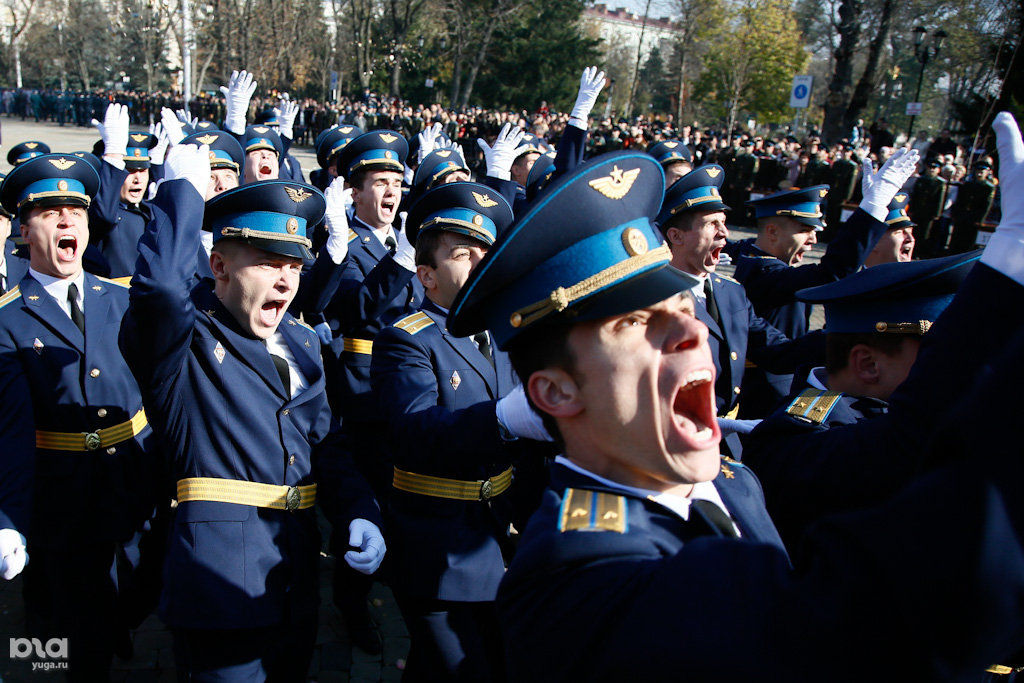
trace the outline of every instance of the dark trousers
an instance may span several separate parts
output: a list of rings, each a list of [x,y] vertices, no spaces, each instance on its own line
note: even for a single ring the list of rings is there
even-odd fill
[[[43,644],[52,638],[67,638],[67,676],[69,680],[104,681],[109,680],[115,638],[124,628],[118,616],[115,561],[116,543],[99,541],[87,547],[53,549],[41,547],[30,547],[30,560],[24,571],[24,593],[28,638],[39,638]]]
[[[493,602],[457,602],[418,598],[396,592],[395,596],[410,635],[410,649],[402,679],[406,683],[425,681],[504,681],[504,658],[496,610]]]
[[[246,629],[172,629],[178,680],[184,682],[251,682],[258,681],[285,682],[306,680],[316,640],[317,622],[315,618],[298,623],[287,623],[269,627]]]

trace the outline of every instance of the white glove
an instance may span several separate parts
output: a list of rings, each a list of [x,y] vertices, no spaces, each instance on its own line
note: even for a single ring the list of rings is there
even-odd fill
[[[345,553],[344,558],[347,564],[361,573],[368,575],[373,573],[380,565],[386,551],[385,541],[377,526],[365,519],[353,519],[349,526],[350,535],[349,545],[359,549],[359,551],[350,550]]]
[[[226,104],[225,127],[228,131],[238,135],[244,134],[245,129],[246,117],[250,101],[257,87],[257,83],[247,71],[233,71],[227,86],[220,86],[220,91],[224,94]]]
[[[104,156],[123,157],[126,153],[129,131],[129,116],[127,106],[111,102],[107,107],[102,124],[94,118],[91,122],[98,130],[104,143]]]
[[[180,143],[185,136],[183,129],[184,123],[175,114],[171,109],[164,107],[161,111],[161,122],[171,145],[176,145]]]
[[[902,148],[894,153],[882,166],[878,171],[874,172],[871,160],[866,158],[863,163],[862,182],[863,198],[859,207],[878,220],[884,222],[888,214],[888,206],[894,197],[916,170],[919,156],[917,150]]]
[[[396,231],[397,237],[397,247],[393,257],[395,262],[400,266],[412,272],[416,272],[415,257],[415,250],[408,238],[404,229],[404,218],[402,221],[403,228]]]
[[[477,142],[484,154],[487,168],[487,175],[503,180],[511,180],[510,170],[515,158],[515,152],[526,133],[518,127],[513,127],[511,123],[506,123],[497,137],[493,146],[489,146],[481,137]]]
[[[569,119],[569,124],[581,129],[586,130],[589,115],[594,106],[599,95],[605,84],[605,71],[598,72],[597,66],[586,67],[581,77],[580,85],[576,100]]]
[[[1024,142],[1018,125],[1011,114],[1006,111],[998,113],[993,122],[999,156],[999,173],[1001,204],[1001,218],[998,227],[986,246],[981,261],[1019,283],[1024,284]]]
[[[293,129],[295,120],[299,110],[299,105],[295,102],[281,99],[278,107],[276,110],[280,122],[279,127],[279,132],[282,137],[286,137],[290,139],[294,139]]]
[[[732,260],[728,253],[723,250],[720,254],[717,266],[723,266],[732,264]]]
[[[320,339],[322,344],[326,346],[330,344],[333,338],[333,334],[328,322],[323,322],[314,326],[314,330]]]
[[[423,159],[435,149],[437,139],[443,129],[439,122],[435,122],[434,124],[426,128],[417,135],[419,142],[419,147],[417,155],[417,163],[422,163]]]
[[[164,181],[168,182],[172,180],[184,179],[193,185],[201,197],[205,198],[211,175],[209,155],[209,148],[206,144],[200,147],[190,144],[172,146],[166,157]]]
[[[339,176],[328,187],[324,194],[326,202],[325,223],[328,230],[328,236],[326,247],[332,260],[336,264],[341,264],[347,254],[349,225],[346,211],[345,194],[351,195],[351,188],[344,189],[345,179]]]
[[[523,385],[518,385],[506,396],[498,400],[496,406],[496,416],[499,424],[515,437],[526,438],[541,441],[553,441],[540,416],[530,405],[527,399]]]
[[[723,437],[732,433],[745,434],[750,433],[762,420],[758,419],[750,420],[723,418],[719,416],[717,419],[720,430]]]
[[[6,580],[12,580],[20,573],[27,564],[29,559],[26,549],[26,538],[15,529],[0,529],[0,576]]]
[[[194,130],[200,118],[194,117],[190,118],[188,112],[183,109],[179,109],[174,112],[177,119],[182,123],[189,126]]]
[[[169,140],[161,122],[156,124],[150,124],[149,128],[149,132],[157,138],[157,144],[151,149],[149,153],[151,164],[162,164],[169,145]]]

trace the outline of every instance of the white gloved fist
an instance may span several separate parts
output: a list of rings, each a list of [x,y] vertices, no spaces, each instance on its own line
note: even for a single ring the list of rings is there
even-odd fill
[[[863,198],[859,207],[878,220],[884,222],[888,214],[888,207],[894,197],[917,169],[919,155],[917,150],[902,148],[894,153],[882,166],[878,171],[874,172],[871,160],[867,158],[863,161],[862,184]]]
[[[161,123],[171,145],[177,145],[183,140],[185,136],[183,128],[185,124],[180,120],[170,108],[165,107],[161,109]]]
[[[104,143],[104,156],[122,157],[126,154],[129,132],[129,116],[127,106],[111,102],[107,107],[102,124],[95,119],[91,120],[92,125],[97,128]]]
[[[569,119],[569,124],[586,131],[588,118],[606,81],[604,70],[599,72],[596,66],[586,67],[581,77],[580,85],[576,100]]]
[[[510,170],[515,158],[515,152],[520,145],[525,133],[520,127],[513,127],[511,123],[506,123],[501,130],[493,146],[489,146],[481,137],[477,142],[484,154],[486,163],[488,176],[504,180],[511,180]]]
[[[149,154],[151,164],[159,165],[163,163],[166,152],[169,146],[169,139],[161,122],[156,124],[150,124],[149,128],[149,132],[157,138],[157,144],[151,149]]]
[[[442,127],[439,122],[435,122],[434,124],[426,128],[417,135],[419,143],[419,148],[417,151],[417,164],[422,163],[423,159],[435,149],[438,137],[441,135]]]
[[[348,545],[360,549],[347,551],[344,556],[346,563],[358,572],[368,575],[372,574],[380,565],[386,552],[386,546],[383,536],[376,525],[364,519],[353,519],[349,526],[350,536]]]
[[[328,236],[326,247],[330,256],[335,264],[341,264],[347,254],[349,226],[346,208],[346,192],[351,197],[351,188],[344,188],[345,179],[339,176],[328,187],[324,193],[326,206],[325,217],[325,223],[328,230]]]
[[[981,261],[1019,283],[1024,284],[1024,142],[1018,125],[1011,114],[1004,111],[996,115],[993,124],[999,156],[999,173],[1001,204],[1001,221],[985,248]]]
[[[314,326],[314,330],[319,338],[322,344],[326,346],[331,344],[333,337],[333,333],[328,322],[323,322]]]
[[[402,222],[402,229],[396,230],[397,240],[397,247],[393,257],[396,263],[402,267],[412,272],[416,272],[415,257],[415,250],[413,246],[410,242],[404,230],[404,216]]]
[[[280,135],[289,139],[294,139],[294,132],[293,134],[294,125],[299,109],[298,103],[282,98],[279,103],[279,107],[276,109],[280,123],[279,128]]]
[[[718,417],[717,420],[721,433],[723,437],[733,433],[744,434],[750,433],[762,420],[758,419],[749,420]]]
[[[544,425],[541,417],[528,402],[523,385],[518,385],[506,396],[498,400],[496,406],[496,416],[499,423],[508,432],[517,437],[549,442],[553,440]]]
[[[28,562],[28,555],[26,549],[26,538],[15,529],[0,529],[0,576],[6,580],[13,580],[24,568]]]
[[[250,101],[257,87],[252,75],[244,71],[233,71],[227,86],[221,86],[220,91],[224,94],[226,107],[225,122],[225,127],[228,131],[238,135],[244,134],[246,117]]]
[[[163,181],[168,182],[172,180],[184,179],[191,183],[201,197],[205,198],[211,175],[209,155],[209,149],[207,145],[199,146],[188,144],[173,146],[167,154],[165,165],[165,173]]]

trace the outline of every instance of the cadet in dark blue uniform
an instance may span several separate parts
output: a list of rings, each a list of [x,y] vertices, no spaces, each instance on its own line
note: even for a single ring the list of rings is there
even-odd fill
[[[208,151],[181,144],[171,150],[167,163],[171,174],[156,198],[170,218],[147,229],[119,344],[140,385],[155,428],[168,447],[178,506],[169,541],[161,616],[173,630],[179,675],[192,680],[299,680],[305,676],[314,645],[319,597],[317,582],[320,541],[313,504],[320,502],[335,528],[348,529],[348,542],[360,550],[346,553],[346,562],[372,573],[384,553],[378,511],[368,489],[337,446],[326,396],[317,335],[286,312],[298,286],[302,262],[311,259],[305,230],[324,216],[323,196],[313,187],[281,180],[245,186],[218,195],[204,208],[202,199],[210,174]],[[214,247],[210,262],[215,278],[191,287],[202,222],[214,232]]]
[[[868,439],[841,427],[885,415],[894,391],[905,381],[926,335],[979,257],[979,253],[908,263],[890,263],[867,269],[832,284],[803,290],[797,294],[803,302],[825,304],[828,361],[796,382],[788,402],[758,426],[747,440],[746,461],[764,480],[771,513],[788,545],[795,548],[804,529],[826,514],[864,507],[888,496],[910,476],[899,464],[878,461]],[[986,350],[962,349],[956,370],[947,373],[944,384],[916,401],[912,408],[921,421],[931,421],[948,412],[959,396],[967,393],[990,349],[990,341],[981,340]],[[887,483],[878,471],[901,472]],[[968,334],[985,337],[984,331],[974,327]]]
[[[459,182],[428,191],[411,210],[405,229],[416,246],[417,273],[427,296],[419,311],[384,329],[375,339],[371,372],[373,398],[387,425],[387,461],[395,466],[388,506],[388,528],[391,585],[410,633],[411,646],[403,681],[502,680],[504,667],[497,619],[493,603],[505,567],[504,554],[509,548],[508,528],[511,517],[509,488],[523,485],[513,481],[513,460],[525,453],[499,425],[502,401],[518,383],[506,353],[495,350],[486,331],[471,339],[454,337],[447,331],[446,314],[460,287],[496,237],[513,222],[512,208],[497,192],[479,183]]]
[[[357,127],[349,125],[331,127],[322,132],[316,141],[315,148],[320,168],[310,173],[310,183],[324,191],[339,174],[337,164],[338,154],[348,142],[362,134],[362,130]]]
[[[716,410],[720,417],[735,420],[741,405],[741,387],[748,358],[764,367],[780,372],[792,372],[801,364],[823,359],[823,341],[819,334],[793,343],[781,332],[755,313],[742,285],[716,271],[728,234],[725,211],[729,208],[723,203],[720,192],[725,175],[721,166],[710,164],[691,172],[668,188],[656,220],[672,251],[672,266],[697,278],[699,282],[690,290],[695,301],[697,318],[709,328],[709,342],[716,369]],[[723,431],[723,451],[737,460],[741,458],[742,450],[738,435],[730,428]]]
[[[934,471],[917,479],[895,500],[863,513],[831,518],[805,537],[804,562],[792,570],[767,517],[755,478],[746,468],[719,459],[711,386],[713,371],[704,328],[694,319],[691,299],[676,294],[695,283],[666,268],[669,253],[648,224],[663,191],[660,169],[630,153],[599,158],[552,186],[544,201],[494,244],[453,304],[448,329],[462,336],[489,328],[500,347],[507,348],[532,400],[562,439],[565,454],[500,586],[498,601],[512,681],[623,680],[864,680],[909,662],[920,679],[965,680],[1017,645],[1024,621],[1018,602],[1024,590],[1021,490],[1024,468],[1011,426],[986,421],[982,396],[995,395],[1017,406],[1024,369],[1017,357],[1024,347],[1020,324],[1004,325],[989,372],[960,408],[962,416],[987,429],[951,431],[950,448],[938,454],[917,450],[920,425],[891,430],[874,447]],[[951,348],[965,333],[961,324],[978,322],[972,309],[990,299],[1024,306],[1024,272],[1021,268],[1024,202],[1020,202],[971,276],[931,333],[944,342],[921,354],[917,387],[907,398],[930,392],[959,353]],[[1001,147],[1024,183],[1024,145],[1008,113],[997,118]]]
[[[862,179],[864,196],[859,208],[834,236],[819,264],[797,265],[816,242],[815,232],[823,227],[821,205],[827,195],[828,186],[820,186],[777,193],[752,202],[758,227],[758,237],[753,241],[741,242],[734,253],[735,277],[745,288],[756,313],[792,339],[802,336],[809,330],[811,307],[795,299],[795,292],[803,288],[827,283],[857,271],[873,247],[885,232],[889,203],[916,168],[917,154],[915,150],[896,152],[876,173],[866,159]],[[773,410],[788,393],[792,378],[789,374],[780,375],[752,367],[745,375],[747,386],[743,388],[744,401],[740,417],[761,418]]]
[[[416,199],[429,190],[444,184],[462,181],[470,181],[471,173],[458,149],[448,148],[434,150],[428,154],[418,166],[415,173],[411,190],[412,196]]]
[[[117,330],[128,303],[127,286],[82,272],[82,257],[89,239],[87,208],[100,180],[90,164],[71,155],[43,155],[20,164],[0,186],[0,199],[7,211],[21,215],[21,232],[30,245],[30,271],[0,299],[0,388],[6,404],[0,428],[0,553],[4,579],[13,578],[25,563],[25,540],[32,558],[25,572],[25,594],[28,635],[46,641],[56,636],[69,638],[69,675],[76,680],[106,680],[113,650],[127,637],[117,594],[130,588],[132,568],[120,560],[154,510],[156,448],[138,387],[116,345]],[[20,539],[21,551],[11,555],[12,539]]]
[[[914,255],[916,242],[914,233],[917,226],[911,219],[907,212],[909,197],[907,193],[899,192],[888,205],[888,213],[885,220],[888,229],[878,240],[864,261],[864,266],[867,268],[886,263],[911,261]]]
[[[298,104],[290,101],[281,100],[279,108],[264,111],[255,117],[254,125],[268,126],[280,136],[282,143],[282,149],[279,161],[279,179],[290,180],[297,182],[304,182],[301,166],[296,158],[288,153],[293,139],[293,124],[298,111]]]
[[[656,143],[647,149],[647,153],[654,157],[661,165],[666,176],[666,186],[670,187],[677,181],[693,170],[693,155],[688,145],[677,139],[668,139]]]
[[[284,155],[284,147],[280,137],[270,126],[258,125],[253,125],[246,128],[243,135],[237,138],[245,154],[245,159],[242,172],[242,184],[279,178],[280,168],[279,160]]]

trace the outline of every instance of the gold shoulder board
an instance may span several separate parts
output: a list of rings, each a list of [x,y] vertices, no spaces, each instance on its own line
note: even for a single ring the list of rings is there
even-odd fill
[[[406,317],[395,323],[394,327],[405,331],[411,335],[414,335],[420,331],[434,324],[432,319],[423,312],[417,312]]]
[[[559,521],[559,531],[610,531],[624,534],[627,527],[627,516],[626,499],[622,496],[601,492],[570,488],[564,492]]]
[[[843,394],[838,392],[808,388],[799,395],[786,409],[787,414],[791,415],[815,424],[822,424]]]

